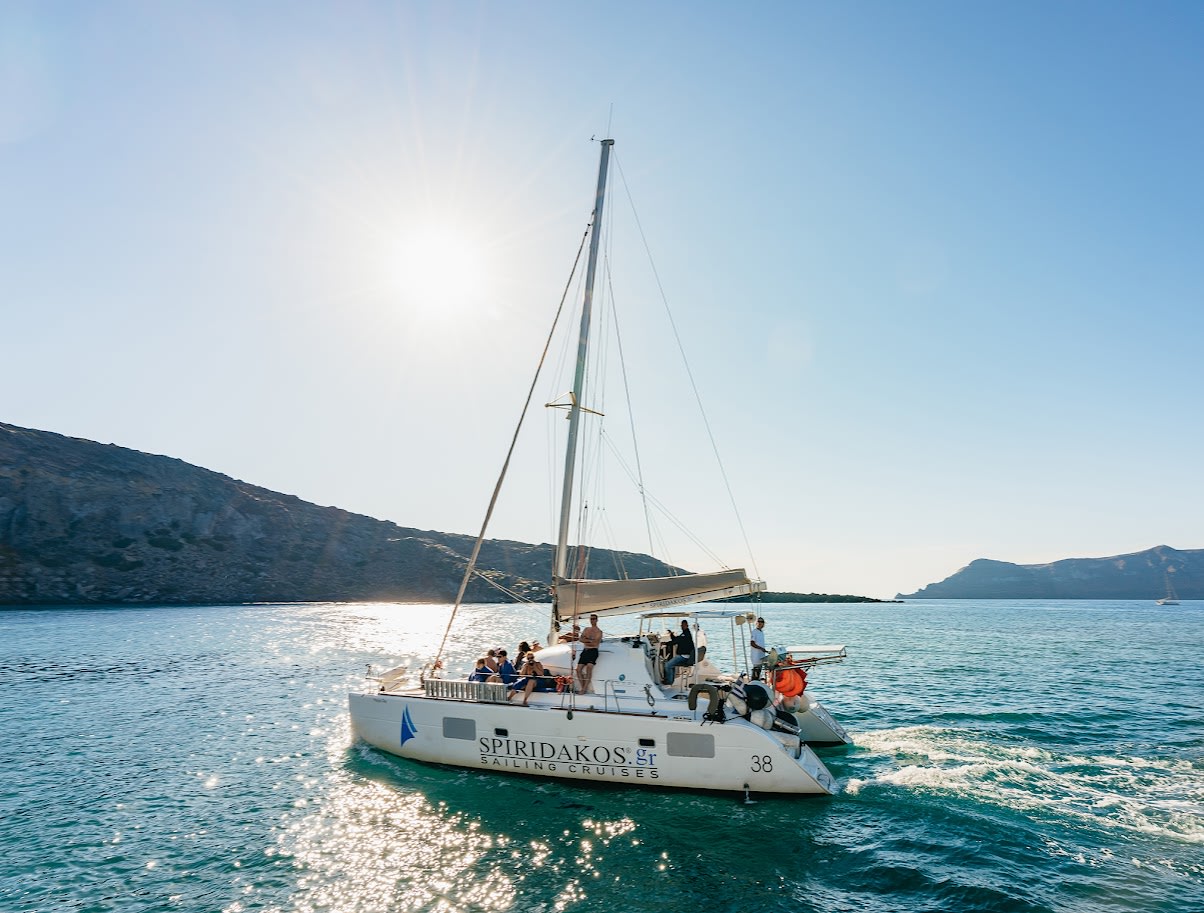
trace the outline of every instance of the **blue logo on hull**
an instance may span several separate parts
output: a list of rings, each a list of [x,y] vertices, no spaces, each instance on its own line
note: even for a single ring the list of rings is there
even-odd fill
[[[410,716],[408,706],[403,710],[403,717],[401,722],[400,737],[400,743],[403,748],[407,741],[416,737],[417,731]]]

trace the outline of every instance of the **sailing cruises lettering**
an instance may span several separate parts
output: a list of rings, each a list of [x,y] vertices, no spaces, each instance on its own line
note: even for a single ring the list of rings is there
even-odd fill
[[[656,752],[644,747],[590,745],[586,744],[560,745],[546,741],[492,737],[480,737],[478,741],[481,765],[491,767],[553,772],[563,770],[569,773],[590,776],[607,776],[643,779],[659,779],[659,772],[656,763]]]

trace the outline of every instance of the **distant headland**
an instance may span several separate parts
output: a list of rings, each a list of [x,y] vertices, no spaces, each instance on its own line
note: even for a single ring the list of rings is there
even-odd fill
[[[371,601],[447,603],[455,598],[475,538],[470,536],[415,529],[334,508],[320,506],[167,457],[0,423],[0,605],[231,604],[262,602]],[[552,545],[487,539],[465,597],[468,602],[548,601]],[[596,576],[661,576],[684,572],[647,555],[594,548],[589,557]],[[774,594],[765,601],[870,601],[859,597],[803,597],[798,594]]]
[[[1023,565],[988,559],[977,559],[944,580],[927,586],[914,593],[898,595],[900,599],[1085,599],[1158,600],[1172,593],[1180,599],[1204,599],[1204,550],[1180,550],[1161,545],[1139,552],[1100,558],[1070,558],[1043,564]]]
[[[894,603],[902,600],[883,600],[865,596],[832,594],[777,592],[766,592],[751,596],[744,596],[718,601],[736,603],[749,603],[753,602],[786,604],[805,603]]]

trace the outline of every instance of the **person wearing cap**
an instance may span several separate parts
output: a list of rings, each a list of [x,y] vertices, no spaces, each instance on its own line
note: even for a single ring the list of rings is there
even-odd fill
[[[670,637],[675,650],[675,655],[666,662],[664,669],[664,679],[663,683],[667,686],[673,684],[677,668],[681,666],[693,665],[695,661],[695,646],[688,619],[681,619],[681,633]]]
[[[496,674],[490,677],[488,681],[499,682],[509,685],[516,677],[516,672],[514,667],[507,657],[507,651],[498,649],[497,654],[498,665]]]
[[[753,680],[760,680],[762,672],[762,666],[768,652],[765,645],[764,625],[766,620],[762,617],[757,617],[756,626],[751,632],[750,646],[753,665],[752,674]]]

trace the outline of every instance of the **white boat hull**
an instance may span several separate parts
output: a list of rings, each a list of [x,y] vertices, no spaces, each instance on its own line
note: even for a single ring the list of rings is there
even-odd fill
[[[531,706],[433,697],[417,690],[403,693],[351,693],[349,704],[354,735],[376,748],[404,758],[475,769],[589,782],[604,782],[708,790],[830,795],[840,791],[836,780],[813,752],[795,736],[762,729],[739,717],[720,724],[702,721],[702,711],[676,707],[666,712],[622,712],[566,706],[561,694],[534,695]]]
[[[800,708],[794,715],[800,730],[800,738],[810,746],[833,746],[853,744],[852,738],[820,702],[804,694],[799,698],[807,705],[806,709]]]

